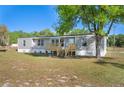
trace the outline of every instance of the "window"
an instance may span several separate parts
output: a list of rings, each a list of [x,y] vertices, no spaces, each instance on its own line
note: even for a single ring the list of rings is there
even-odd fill
[[[75,42],[74,43],[74,38],[69,38],[68,41],[69,44],[74,44]]]
[[[59,40],[57,39],[52,39],[52,44],[58,44],[59,42]]]
[[[38,46],[40,46],[40,40],[38,40]]]
[[[64,39],[61,39],[60,41],[62,48],[64,45]]]
[[[57,40],[56,38],[56,44],[60,43],[59,42],[58,38]]]
[[[23,40],[23,46],[26,46],[26,42],[27,41]]]
[[[41,40],[41,46],[45,45],[44,44],[44,40]]]
[[[44,44],[44,40],[38,40],[38,46],[43,46]]]
[[[54,44],[54,39],[52,39],[52,44]]]

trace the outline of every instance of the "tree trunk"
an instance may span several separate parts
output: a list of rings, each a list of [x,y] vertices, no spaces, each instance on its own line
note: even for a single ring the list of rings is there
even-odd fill
[[[100,59],[100,43],[101,39],[99,35],[96,35],[96,58],[99,59]]]

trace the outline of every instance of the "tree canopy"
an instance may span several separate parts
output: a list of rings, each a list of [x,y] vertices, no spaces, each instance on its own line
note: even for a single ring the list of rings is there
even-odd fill
[[[32,32],[32,35],[35,36],[53,36],[54,34],[55,33],[49,30],[51,29],[46,29],[42,30],[39,32],[36,31]]]
[[[68,35],[77,35],[84,34],[88,34],[90,32],[84,29],[80,29],[76,28],[78,29],[74,29],[69,32],[68,31]]]
[[[55,34],[49,30],[51,29],[45,29],[39,32],[40,36],[53,36]]]
[[[113,46],[116,47],[124,47],[124,34],[119,34],[117,35],[110,35],[108,39],[108,46],[113,47]]]
[[[87,28],[88,31],[93,32],[98,35],[105,35],[109,34],[111,29],[113,25],[113,24],[122,23],[123,23],[124,19],[123,17],[124,15],[124,6],[118,6],[102,5],[103,6],[99,5],[89,5],[91,6],[86,5],[82,5],[74,6],[65,5],[61,6],[58,6],[57,8],[57,12],[59,16],[59,19],[58,24],[56,28],[58,33],[62,34],[67,33],[77,25],[79,21],[81,21],[83,26],[86,28]],[[104,30],[107,26],[107,30],[105,32]]]
[[[21,31],[17,31],[9,32],[10,42],[10,44],[15,43],[17,43],[17,39],[20,38],[28,37],[41,36],[53,36],[55,34],[53,32],[48,29],[45,29],[41,31],[35,31],[30,33]]]
[[[10,44],[17,43],[17,39],[19,38],[30,37],[33,35],[30,33],[29,33],[21,31],[12,31],[14,32],[9,32],[9,36],[10,40],[9,39]]]

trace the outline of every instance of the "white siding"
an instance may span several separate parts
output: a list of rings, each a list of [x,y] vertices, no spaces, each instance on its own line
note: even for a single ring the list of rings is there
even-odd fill
[[[76,48],[77,48],[75,53],[76,53],[77,56],[95,56],[96,54],[96,43],[95,45],[96,41],[95,43],[96,40],[94,35],[84,35],[80,36],[76,36],[70,37],[66,36],[66,39],[64,35],[64,40],[65,39],[64,41],[65,45],[64,43],[64,47],[68,47],[66,46],[70,43],[74,43],[76,44]],[[45,52],[49,50],[47,50],[47,45],[50,44],[52,39],[56,39],[60,40],[60,38],[63,38],[62,36],[60,37],[50,37],[46,38],[42,37],[39,38],[44,40],[44,45],[42,46],[38,46],[37,44],[37,40],[33,40],[33,38],[19,38],[18,41],[18,52],[29,53],[47,53]],[[105,36],[103,39],[102,37],[100,48],[101,46],[100,50],[100,54],[101,56],[105,56],[106,52],[106,46],[107,48],[106,44],[107,46],[106,42],[107,44],[106,40],[107,42],[106,38],[107,39]],[[23,40],[27,41],[26,42],[26,46],[23,46]],[[85,43],[86,41],[86,45]]]
[[[95,44],[95,37],[92,35],[84,35],[86,36],[76,37],[76,44],[77,46],[76,55],[81,56],[95,56],[96,52],[95,49],[96,51]],[[83,43],[86,42],[86,46],[83,46]]]

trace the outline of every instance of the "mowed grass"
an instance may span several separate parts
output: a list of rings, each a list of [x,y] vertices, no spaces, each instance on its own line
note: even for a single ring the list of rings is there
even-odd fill
[[[0,86],[14,86],[25,87],[29,86],[38,87],[36,86],[44,87],[51,86],[56,87],[63,86],[61,87],[74,86],[120,86],[124,86],[124,53],[115,52],[118,53],[113,55],[110,51],[104,59],[105,63],[98,63],[96,59],[97,58],[90,58],[86,57],[82,58],[78,57],[74,58],[73,57],[65,58],[49,57],[41,56],[28,55],[30,54],[17,53],[15,50],[11,49],[6,52],[0,52]],[[124,51],[124,49],[121,49],[121,51]]]

